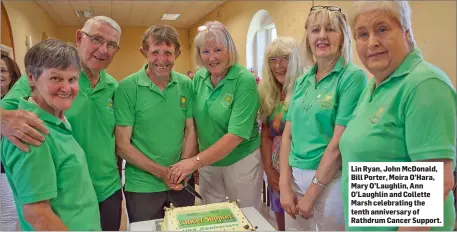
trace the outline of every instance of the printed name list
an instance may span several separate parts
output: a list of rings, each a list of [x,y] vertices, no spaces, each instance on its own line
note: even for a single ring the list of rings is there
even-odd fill
[[[367,226],[371,227],[376,226],[409,226],[420,227],[443,226],[443,164],[438,162],[349,162],[349,184],[348,188],[349,202],[349,226],[362,227]]]

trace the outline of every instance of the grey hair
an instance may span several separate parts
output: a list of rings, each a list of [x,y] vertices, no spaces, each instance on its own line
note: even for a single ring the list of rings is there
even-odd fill
[[[29,49],[26,54],[24,60],[25,67],[27,75],[32,75],[34,79],[38,79],[42,74],[44,70],[50,69],[54,68],[63,70],[68,68],[73,67],[78,70],[82,69],[81,68],[80,60],[77,49],[60,40],[54,39],[47,39],[38,43]]]
[[[352,61],[352,41],[350,37],[350,31],[349,26],[347,22],[346,16],[340,12],[330,11],[326,9],[313,10],[315,11],[310,12],[305,23],[305,34],[302,40],[301,48],[306,67],[310,67],[314,65],[316,61],[311,49],[309,42],[309,34],[310,32],[309,27],[316,23],[325,22],[329,23],[333,27],[342,34],[343,40],[342,46],[340,50],[340,54],[343,58],[343,64],[345,65]]]
[[[384,12],[398,21],[403,31],[408,31],[409,36],[408,41],[411,50],[414,50],[417,46],[413,33],[412,29],[411,14],[411,9],[408,1],[401,1],[395,0],[393,1],[355,1],[351,9],[352,9],[349,16],[349,22],[351,26],[352,30],[353,37],[355,38],[355,24],[358,18],[361,14],[373,12]]]
[[[121,29],[118,23],[112,19],[106,16],[95,16],[87,20],[82,29],[82,31],[86,32],[87,33],[89,32],[93,24],[96,23],[105,24],[111,27],[118,32],[118,33],[120,37],[121,31]]]
[[[198,69],[203,66],[202,60],[200,54],[200,50],[206,43],[210,42],[214,42],[218,44],[223,44],[224,48],[228,50],[229,63],[229,67],[239,62],[239,56],[234,42],[230,34],[227,30],[223,24],[217,21],[211,21],[213,22],[208,22],[198,28],[205,28],[199,31],[194,40],[195,47],[194,56],[194,60]]]

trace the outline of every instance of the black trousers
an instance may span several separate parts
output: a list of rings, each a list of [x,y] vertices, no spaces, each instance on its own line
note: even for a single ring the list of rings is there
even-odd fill
[[[99,203],[100,216],[101,222],[101,226],[103,231],[119,231],[120,227],[121,220],[122,206],[122,190],[120,189],[117,191],[112,195],[103,201]]]
[[[184,189],[180,191],[169,190],[163,192],[147,193],[125,192],[127,211],[129,218],[130,223],[149,220],[159,219],[164,217],[164,206],[169,207],[171,202],[176,207],[180,207],[191,206],[195,204],[195,197]],[[188,182],[188,184],[195,188],[194,180],[192,177]]]

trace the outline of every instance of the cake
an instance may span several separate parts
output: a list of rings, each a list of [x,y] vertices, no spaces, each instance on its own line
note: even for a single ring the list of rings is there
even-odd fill
[[[165,208],[165,216],[161,226],[161,231],[254,231],[255,229],[247,219],[235,201],[228,201],[226,202],[184,207],[174,207],[171,203],[170,208]]]

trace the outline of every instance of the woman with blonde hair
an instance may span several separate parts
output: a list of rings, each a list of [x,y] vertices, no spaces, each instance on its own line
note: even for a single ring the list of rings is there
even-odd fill
[[[239,200],[240,207],[247,207],[254,206],[260,211],[263,169],[260,151],[260,136],[258,128],[257,117],[260,102],[256,81],[251,72],[239,64],[237,51],[233,40],[227,29],[222,23],[216,21],[207,23],[198,28],[198,33],[195,39],[195,61],[200,68],[194,75],[193,84],[195,92],[193,100],[193,114],[196,126],[200,153],[194,157],[182,160],[170,168],[170,177],[173,183],[179,183],[196,170],[199,169],[200,192],[206,203],[225,202],[227,197],[231,200]]]
[[[304,57],[307,63],[312,66],[309,72],[297,79],[294,85],[294,91],[287,114],[280,154],[280,192],[281,204],[290,217],[286,216],[286,230],[344,230],[344,218],[340,188],[341,158],[338,143],[348,121],[367,82],[366,74],[358,67],[352,63],[350,34],[345,15],[341,11],[340,7],[330,6],[315,6],[311,9],[305,24],[305,33],[303,41],[304,49]]]
[[[420,230],[439,230],[450,231],[454,230],[455,216],[452,188],[454,184],[453,171],[455,167],[456,143],[456,91],[448,77],[441,69],[425,61],[414,39],[411,23],[411,10],[407,1],[367,1],[353,4],[350,21],[358,55],[364,65],[373,76],[367,87],[361,95],[354,116],[348,124],[345,132],[341,138],[340,145],[342,157],[342,189],[346,222],[348,222],[348,176],[349,162],[431,162],[443,163],[442,183],[435,183],[442,189],[443,193],[439,200],[444,204],[441,212],[433,212],[437,215],[443,215],[442,226],[430,227],[399,227],[395,226],[383,227],[374,225],[370,227],[350,226],[346,223],[346,230],[401,230],[405,231]],[[425,208],[429,210],[434,208]]]
[[[282,135],[284,128],[287,109],[292,93],[294,83],[296,79],[304,73],[304,69],[303,62],[300,56],[299,47],[295,39],[288,37],[279,37],[271,42],[268,46],[264,55],[263,76],[262,80],[259,85],[260,101],[260,117],[262,122],[261,143],[261,150],[265,172],[268,180],[268,195],[270,199],[272,211],[275,213],[278,230],[285,231],[284,211],[281,206],[279,195],[279,153]]]

